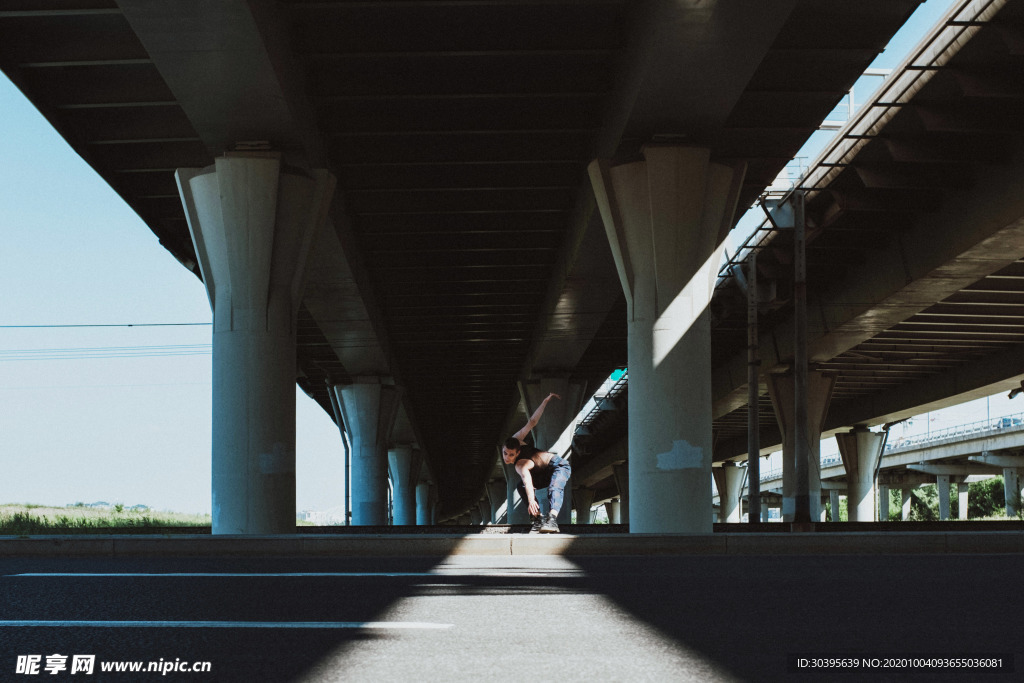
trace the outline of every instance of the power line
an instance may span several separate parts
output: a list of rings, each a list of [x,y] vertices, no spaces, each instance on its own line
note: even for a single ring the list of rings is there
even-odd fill
[[[9,361],[68,360],[85,359],[197,355],[206,355],[212,352],[212,344],[194,344],[190,345],[131,346],[115,347],[91,347],[40,349],[0,350],[0,362]]]

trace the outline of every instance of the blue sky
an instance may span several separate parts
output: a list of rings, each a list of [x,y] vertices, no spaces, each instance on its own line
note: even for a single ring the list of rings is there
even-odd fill
[[[211,404],[210,310],[203,284],[165,251],[151,231],[78,156],[0,73],[0,106],[5,126],[0,143],[0,220],[4,226],[0,265],[0,289],[4,294],[0,325],[108,325],[152,323],[200,323],[191,326],[129,327],[0,328],[0,443],[5,454],[0,502],[72,503],[102,500],[193,512],[209,512]],[[299,508],[328,508],[342,503],[343,451],[339,433],[327,414],[297,390],[297,501]],[[121,347],[102,359],[84,349]],[[64,350],[36,359],[42,349]]]
[[[151,231],[67,145],[1,73],[0,106],[5,130],[0,140],[0,217],[3,239],[0,251],[0,291],[4,292],[0,332],[0,442],[4,455],[0,502],[65,503],[103,501],[191,512],[210,511],[210,309],[202,283],[164,251]],[[343,503],[343,448],[337,428],[320,408],[297,389],[297,508],[328,509]],[[949,0],[929,0],[902,37],[872,66],[895,67],[905,50],[949,5]],[[1013,411],[1017,406],[976,403],[941,421],[942,426]],[[15,326],[161,324],[189,323],[185,325],[144,327],[6,327]],[[117,347],[99,359],[91,349]],[[935,418],[917,423],[938,426]],[[44,359],[41,350],[54,350]]]

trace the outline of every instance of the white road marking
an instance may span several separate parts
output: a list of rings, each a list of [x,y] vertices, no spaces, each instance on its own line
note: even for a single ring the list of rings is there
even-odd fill
[[[327,577],[331,578],[350,577],[426,577],[437,575],[431,573],[409,572],[299,572],[267,573],[249,572],[245,573],[229,572],[164,572],[142,573],[123,572],[105,573],[78,573],[74,572],[62,573],[55,572],[51,573],[25,573],[6,575],[10,577],[23,577],[66,578],[70,577],[93,578],[117,578],[164,577],[187,578],[229,577],[234,578],[259,577],[277,578],[282,577]]]
[[[66,627],[123,628],[245,628],[310,629],[446,629],[451,628],[452,624],[421,622],[256,622],[246,621],[113,621],[91,620],[0,620],[0,627]]]

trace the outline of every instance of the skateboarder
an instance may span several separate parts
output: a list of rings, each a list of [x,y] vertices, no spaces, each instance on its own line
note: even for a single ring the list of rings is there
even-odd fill
[[[522,497],[528,501],[528,510],[532,520],[531,533],[558,533],[557,516],[563,502],[564,488],[571,474],[571,468],[566,460],[553,453],[540,450],[531,445],[525,443],[525,438],[538,423],[548,403],[552,398],[560,399],[559,395],[551,393],[542,402],[523,428],[504,442],[502,449],[502,459],[505,464],[514,465],[520,479],[516,487]],[[548,488],[549,511],[547,516],[542,516],[535,495],[535,490]]]

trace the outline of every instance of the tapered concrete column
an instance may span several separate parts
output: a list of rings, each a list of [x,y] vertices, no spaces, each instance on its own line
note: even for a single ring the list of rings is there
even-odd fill
[[[1017,517],[1021,511],[1020,507],[1022,491],[1022,483],[1024,479],[1021,468],[1003,468],[1005,507],[1007,517]]]
[[[720,263],[722,243],[733,223],[736,202],[746,167],[711,163],[709,149],[646,145],[642,150],[643,160],[612,167],[602,159],[590,163],[589,172],[627,303],[628,366],[630,393],[629,410],[630,527],[635,533],[711,533],[711,399],[709,303]]]
[[[576,524],[593,524],[593,519],[592,507],[594,496],[594,490],[581,487],[574,490],[574,500],[576,512]]]
[[[936,475],[936,483],[938,495],[939,507],[939,516],[940,520],[948,520],[950,515],[950,475]]]
[[[334,179],[328,172],[282,173],[278,155],[270,154],[229,154],[204,169],[177,169],[176,180],[213,313],[212,434],[212,530],[214,534],[275,534],[295,531],[295,399],[296,317],[303,291],[305,266],[310,247],[324,223],[334,187]]]
[[[966,482],[960,482],[957,484],[958,490],[958,519],[963,520],[968,520],[969,490],[969,484]]]
[[[741,521],[740,498],[744,482],[745,468],[738,467],[734,462],[726,462],[721,467],[717,467],[712,470],[720,501],[718,521],[723,522],[737,523]]]
[[[878,521],[889,521],[889,504],[890,500],[889,487],[882,485],[877,486],[878,508],[877,512],[878,516]]]
[[[912,509],[912,497],[911,493],[913,489],[911,488],[903,488],[901,492],[902,521],[909,521]]]
[[[876,514],[874,479],[885,438],[884,432],[872,432],[860,425],[848,432],[836,434],[836,439],[846,472],[849,521],[876,521]]]
[[[568,372],[561,376],[553,375],[533,379],[519,383],[520,392],[528,415],[532,415],[543,400],[552,392],[562,397],[549,402],[540,421],[533,431],[534,445],[542,450],[549,450],[554,447],[558,439],[582,407],[585,387],[583,383],[568,381]],[[573,504],[572,497],[571,477],[564,490],[563,503],[557,519],[558,524],[570,524]]]
[[[416,524],[422,526],[429,525],[433,523],[431,512],[430,499],[430,490],[431,486],[429,482],[421,481],[416,485]]]
[[[508,524],[520,524],[529,523],[530,519],[527,502],[521,498],[517,489],[520,478],[513,465],[502,463],[502,469],[505,474],[507,511],[506,518]]]
[[[806,493],[797,490],[795,451],[795,427],[793,423],[794,405],[794,381],[792,375],[768,374],[768,387],[778,423],[783,434],[783,496],[782,511],[783,521],[793,522],[796,506],[796,496],[807,495],[811,504],[810,516],[813,521],[820,517],[820,442],[821,434],[836,378],[817,372],[807,372],[807,400],[808,488]]]
[[[829,491],[831,511],[831,521],[836,522],[840,521],[840,495],[838,489],[832,489]]]
[[[605,510],[610,524],[621,524],[620,507],[620,500],[613,500],[605,503]]]
[[[619,495],[618,507],[619,521],[620,524],[630,524],[629,487],[629,475],[630,469],[626,463],[612,466],[613,475]]]
[[[384,383],[380,377],[359,377],[351,384],[337,386],[337,396],[352,443],[352,524],[357,526],[368,525],[386,525],[388,518],[388,463],[387,444],[398,411],[400,394],[396,385]]]
[[[416,523],[416,511],[414,469],[419,470],[415,457],[414,450],[411,446],[403,445],[388,450],[389,471],[392,484],[393,508],[392,518],[395,525],[412,525]]]

